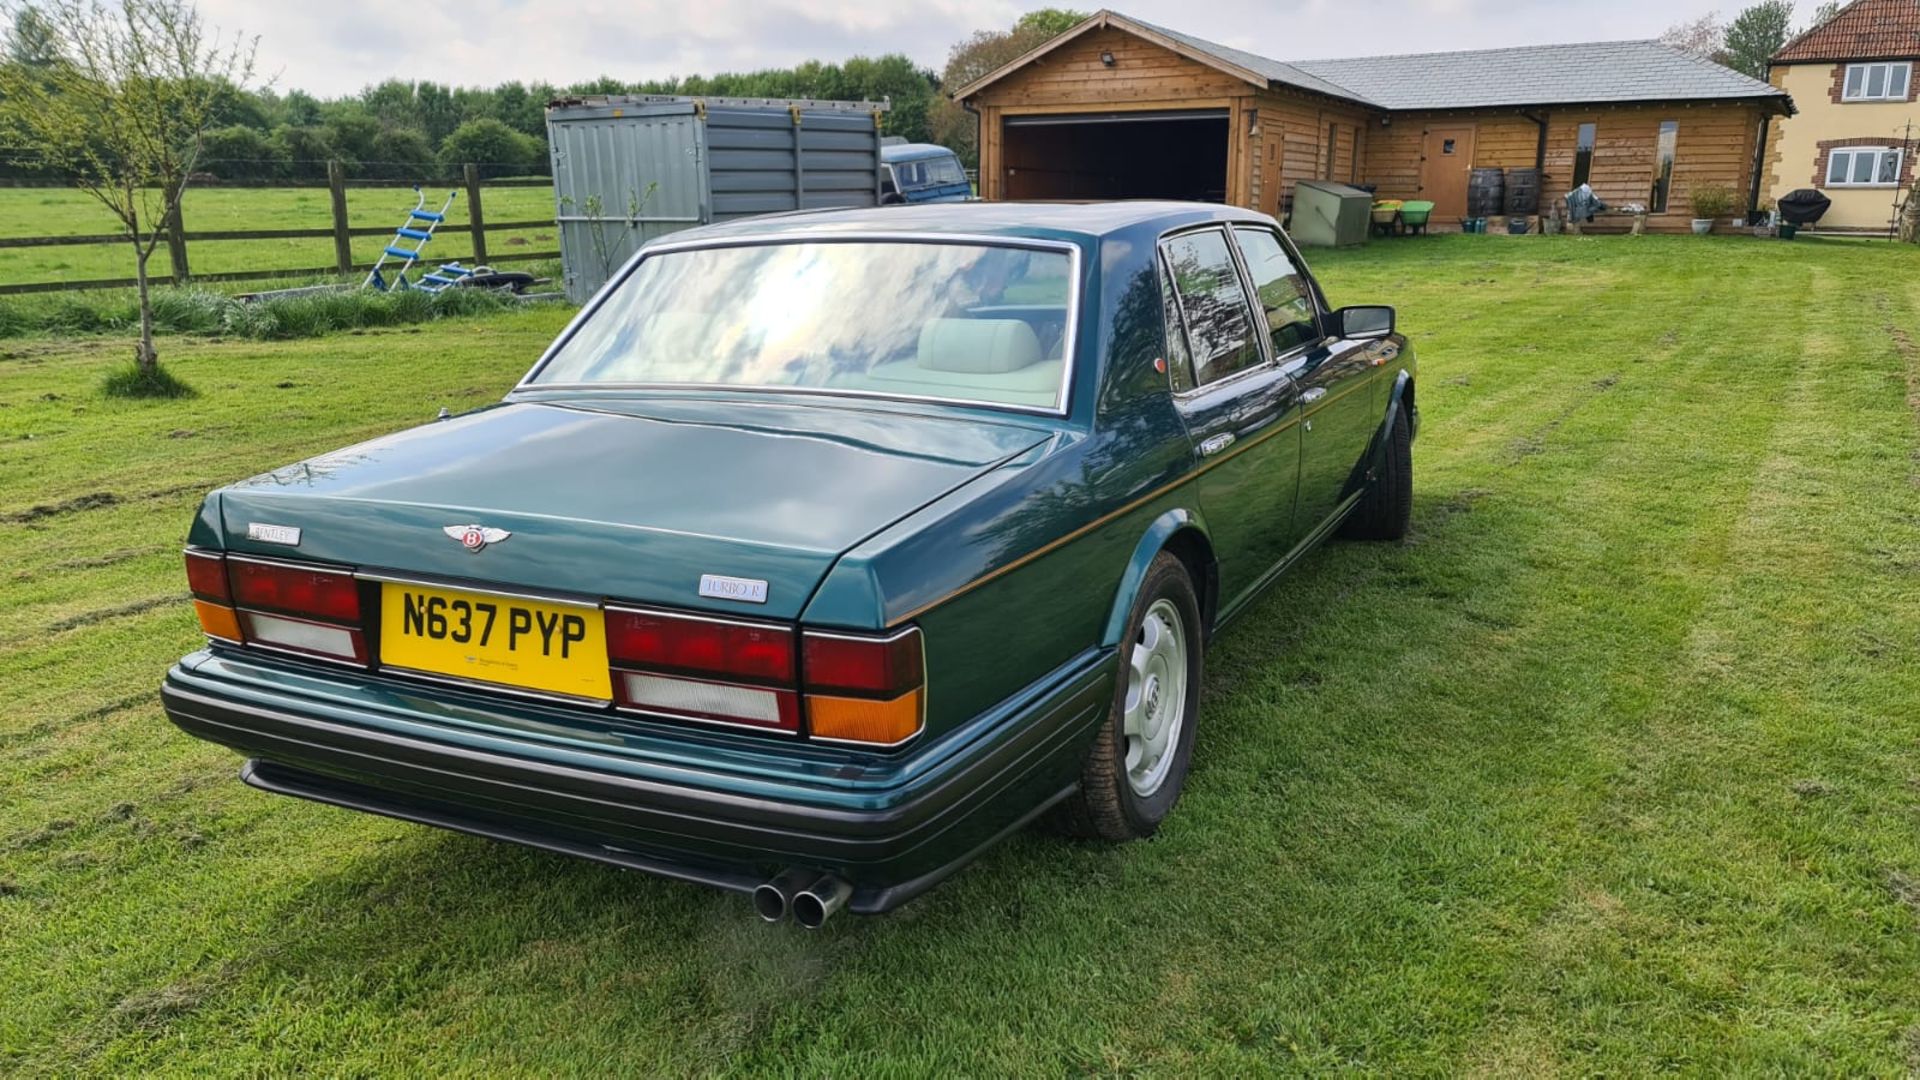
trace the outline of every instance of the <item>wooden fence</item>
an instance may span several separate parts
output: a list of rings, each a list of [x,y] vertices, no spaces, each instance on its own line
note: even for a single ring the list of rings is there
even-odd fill
[[[374,263],[352,261],[352,237],[393,237],[394,227],[355,227],[348,225],[347,188],[408,188],[413,185],[398,181],[348,181],[342,163],[329,161],[327,187],[330,193],[332,228],[198,231],[187,230],[178,211],[166,227],[165,246],[169,256],[170,274],[154,278],[181,285],[191,282],[243,281],[350,274],[372,270]],[[334,265],[193,275],[190,269],[188,249],[189,242],[332,238],[334,249]],[[473,242],[472,265],[512,263],[559,259],[559,250],[489,256],[487,232],[554,227],[553,220],[485,222],[479,167],[470,163],[462,169],[468,224],[437,224],[434,235],[471,234]],[[123,278],[0,284],[0,295],[77,290],[135,287],[137,278]],[[16,237],[0,237],[0,249],[57,246],[128,244],[126,234],[111,234]],[[486,181],[485,187],[546,187],[552,181],[540,179]],[[208,182],[195,188],[256,187],[261,185]],[[321,186],[311,183],[274,186]]]

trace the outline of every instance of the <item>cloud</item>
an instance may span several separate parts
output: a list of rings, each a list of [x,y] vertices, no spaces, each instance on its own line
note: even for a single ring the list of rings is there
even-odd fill
[[[785,66],[805,60],[900,52],[938,71],[951,45],[978,29],[1007,26],[1037,4],[992,0],[915,0],[911,3],[828,4],[794,0],[703,0],[695,2],[580,0],[565,6],[525,0],[472,0],[456,5],[394,4],[369,0],[261,4],[256,0],[199,0],[210,24],[259,36],[261,73],[278,76],[277,86],[335,97],[390,78],[468,85],[545,81],[561,85],[607,75],[626,81]],[[1137,17],[1278,59],[1306,59],[1383,52],[1424,51],[1544,42],[1656,36],[1668,26],[1714,9],[1699,0],[1620,0],[1605,7],[1605,19],[1559,0],[1238,0],[1198,5],[1178,0],[1130,0],[1123,10]]]

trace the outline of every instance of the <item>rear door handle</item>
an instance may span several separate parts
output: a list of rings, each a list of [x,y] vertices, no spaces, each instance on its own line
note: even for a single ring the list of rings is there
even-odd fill
[[[1223,433],[1208,438],[1201,443],[1199,449],[1203,457],[1215,455],[1228,448],[1235,442],[1236,436],[1231,433]]]

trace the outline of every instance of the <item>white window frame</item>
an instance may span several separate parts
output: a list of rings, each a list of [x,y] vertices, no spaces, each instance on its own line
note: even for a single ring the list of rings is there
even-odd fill
[[[1825,188],[1893,188],[1898,186],[1904,164],[1902,148],[1862,146],[1836,148],[1830,151],[1826,173],[1821,186]],[[1856,158],[1863,155],[1871,155],[1873,160],[1872,180],[1863,182],[1851,179],[1857,168]],[[1881,182],[1883,157],[1891,155],[1894,162],[1894,181]],[[1834,179],[1835,166],[1844,159],[1847,163],[1841,179]]]
[[[1842,102],[1863,102],[1906,101],[1909,95],[1913,74],[1911,61],[1891,61],[1885,62],[1848,64],[1843,76]],[[1881,75],[1881,91],[1876,94],[1870,90],[1875,72]]]

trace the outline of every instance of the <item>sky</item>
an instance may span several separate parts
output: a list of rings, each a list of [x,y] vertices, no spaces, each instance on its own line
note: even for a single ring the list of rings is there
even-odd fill
[[[391,77],[481,86],[512,80],[566,84],[607,74],[629,82],[661,77],[789,66],[800,61],[899,52],[938,72],[951,45],[978,29],[1004,27],[1038,4],[987,0],[870,0],[846,5],[794,0],[572,0],[566,3],[502,0],[396,4],[391,0],[198,0],[209,25],[259,37],[258,68],[279,90],[300,89],[325,97],[344,95]],[[1729,18],[1739,5],[1690,0],[1623,0],[1579,6],[1563,0],[1267,0],[1127,0],[1120,12],[1275,59],[1289,60],[1658,36],[1668,26],[1717,10]],[[1800,3],[1803,18],[1815,5]]]

